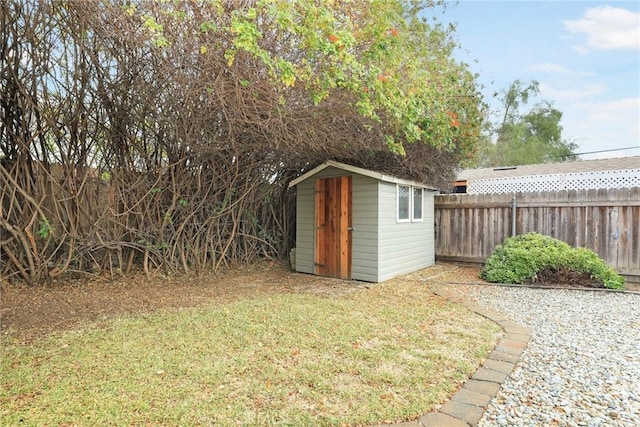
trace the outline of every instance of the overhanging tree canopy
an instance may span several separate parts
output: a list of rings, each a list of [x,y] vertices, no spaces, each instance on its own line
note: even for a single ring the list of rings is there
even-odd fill
[[[1,272],[33,282],[68,271],[125,273],[140,264],[147,271],[158,269],[190,271],[251,260],[258,256],[281,256],[287,252],[291,216],[286,185],[291,179],[326,160],[332,159],[448,187],[458,162],[472,153],[479,125],[480,101],[471,72],[453,59],[452,29],[424,20],[438,5],[433,2],[373,1],[234,1],[172,2],[168,1],[52,2],[16,1],[2,2],[2,118],[0,130],[0,241],[8,256],[1,259]]]
[[[385,1],[342,2],[272,1],[234,3],[220,1],[180,4],[170,3],[130,5],[123,10],[131,27],[141,24],[150,40],[157,48],[152,51],[161,58],[172,75],[179,70],[193,70],[197,75],[188,77],[195,90],[204,94],[203,100],[228,107],[225,117],[229,122],[253,129],[260,144],[287,150],[288,155],[300,152],[311,163],[351,153],[361,162],[365,151],[380,152],[384,144],[391,153],[404,155],[411,143],[422,143],[451,156],[448,167],[472,151],[479,124],[479,100],[473,76],[466,67],[453,60],[451,30],[423,19],[437,5],[433,2]],[[238,89],[231,97],[226,93],[223,101],[217,94],[221,81]],[[428,158],[414,159],[428,166]],[[173,78],[183,82],[186,76],[178,75]],[[259,117],[245,117],[255,112]]]

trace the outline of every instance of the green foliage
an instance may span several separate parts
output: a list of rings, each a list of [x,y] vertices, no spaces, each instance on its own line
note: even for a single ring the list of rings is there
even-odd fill
[[[592,251],[585,248],[574,248],[564,242],[554,238],[536,233],[528,233],[522,235],[506,239],[504,244],[497,246],[492,254],[487,260],[481,274],[481,278],[490,282],[501,283],[519,284],[529,280],[535,282],[539,272],[546,268],[556,269],[564,268],[581,273],[589,274],[592,278],[602,282],[604,287],[612,289],[623,289],[625,280],[619,275]]]
[[[325,2],[269,1],[251,3],[250,7],[238,6],[225,11],[217,1],[197,8],[197,14],[192,11],[192,5],[167,2],[157,4],[154,9],[143,12],[135,8],[125,9],[125,14],[131,16],[138,14],[151,42],[157,46],[179,48],[175,39],[198,38],[192,45],[202,56],[224,58],[228,67],[251,73],[256,77],[268,76],[274,89],[285,96],[294,88],[304,88],[306,98],[316,105],[331,101],[334,96],[348,96],[352,107],[362,116],[385,127],[384,140],[392,153],[405,154],[406,143],[420,142],[458,153],[462,159],[472,155],[479,131],[482,104],[473,75],[466,64],[455,62],[453,55],[456,44],[452,36],[455,27],[446,27],[424,17],[435,14],[430,9],[447,6],[442,1],[406,2],[398,0],[378,0],[369,2]],[[169,30],[175,27],[181,28],[177,37]],[[260,65],[249,71],[246,64]],[[248,63],[247,56],[257,61]],[[301,102],[296,95],[295,104]]]
[[[140,18],[142,18],[143,25],[147,30],[150,34],[152,43],[156,46],[160,48],[166,47],[170,44],[168,40],[164,37],[163,32],[164,29],[162,25],[158,23],[154,17],[150,15],[144,15]],[[128,9],[124,12],[129,15],[133,14],[135,10],[133,9]]]
[[[46,217],[43,217],[39,222],[39,228],[37,232],[41,239],[46,239],[50,237],[54,232],[54,227],[51,225]]]
[[[601,280],[606,288],[615,289],[624,289],[624,279],[598,257],[596,253],[586,248],[574,248],[569,255],[568,265],[576,271],[587,273],[593,277]]]
[[[573,151],[578,147],[575,143],[563,139],[561,121],[563,113],[557,109],[548,101],[543,101],[537,104],[527,113],[521,114],[519,109],[539,93],[538,81],[533,81],[526,85],[519,80],[515,80],[503,94],[502,101],[502,115],[499,123],[486,130],[485,140],[479,144],[479,152],[477,156],[477,165],[486,167],[505,166],[557,162],[577,159]]]

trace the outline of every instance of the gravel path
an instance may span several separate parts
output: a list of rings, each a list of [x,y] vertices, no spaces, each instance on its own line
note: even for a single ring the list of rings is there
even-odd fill
[[[449,289],[454,286],[469,299],[475,300],[482,306],[502,313],[529,329],[532,338],[520,361],[484,414],[478,426],[640,426],[640,295],[570,290],[557,290],[483,286],[468,286],[448,285]]]

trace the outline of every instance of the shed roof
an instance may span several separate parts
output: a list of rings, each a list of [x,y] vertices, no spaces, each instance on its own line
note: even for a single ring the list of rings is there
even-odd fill
[[[590,160],[585,160],[569,162],[538,164],[491,168],[467,169],[460,172],[457,178],[460,181],[468,181],[472,180],[505,177],[515,177],[535,175],[541,175],[586,172],[618,170],[633,169],[640,168],[640,156],[625,157]]]
[[[334,167],[349,172],[373,178],[381,181],[403,185],[406,185],[420,187],[430,190],[436,191],[436,189],[430,187],[423,183],[399,178],[374,171],[330,160],[307,172],[289,183],[289,188],[290,188],[296,185],[329,167]]]

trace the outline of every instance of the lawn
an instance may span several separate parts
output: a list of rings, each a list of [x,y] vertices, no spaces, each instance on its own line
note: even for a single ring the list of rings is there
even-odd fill
[[[259,294],[225,302],[216,301],[187,308],[166,308],[147,313],[122,315],[107,320],[49,333],[40,339],[27,342],[5,333],[2,347],[0,405],[3,425],[360,425],[412,419],[426,413],[452,395],[494,347],[501,331],[492,323],[431,293],[419,273],[337,296],[290,292]]]

